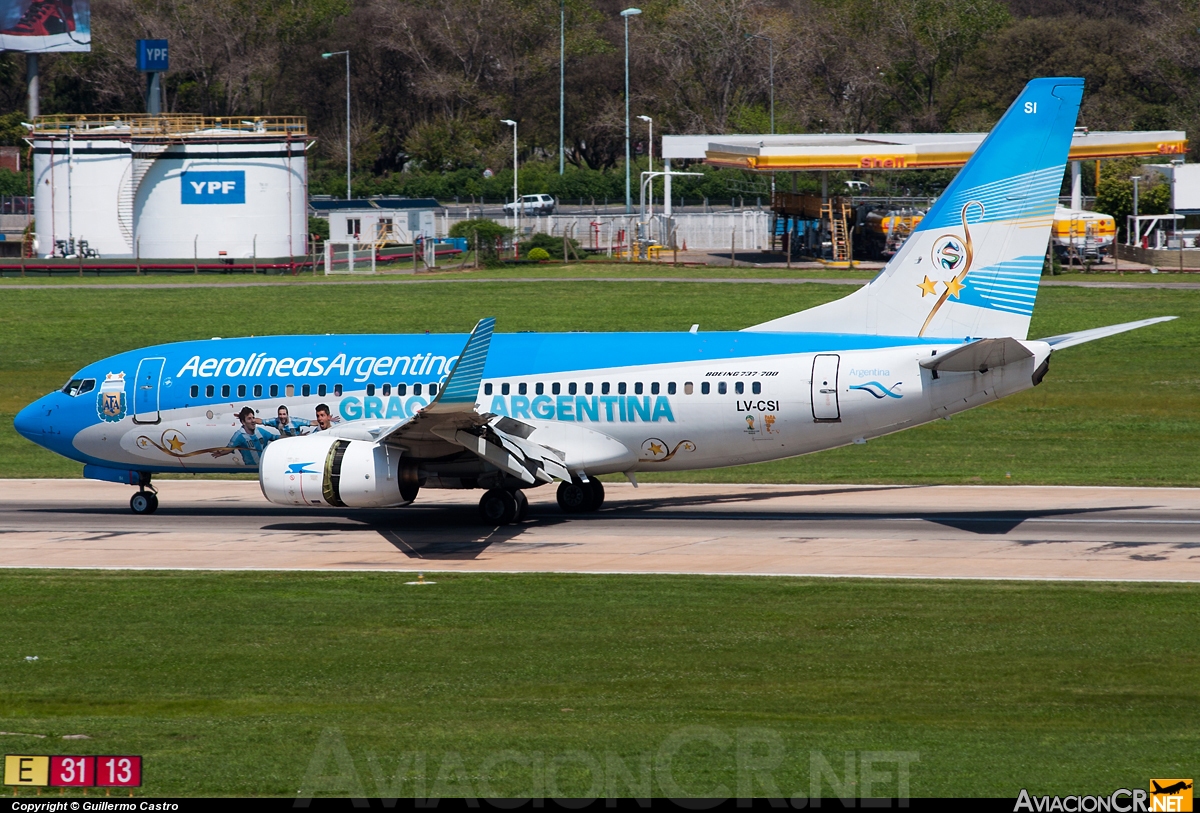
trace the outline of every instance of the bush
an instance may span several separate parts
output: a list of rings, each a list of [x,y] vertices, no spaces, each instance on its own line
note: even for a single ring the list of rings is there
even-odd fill
[[[538,247],[534,247],[529,251],[527,256],[530,260],[541,261],[550,260],[550,255],[544,248]]]
[[[512,229],[501,225],[492,220],[482,219],[472,219],[458,222],[450,228],[448,236],[466,238],[468,245],[468,250],[474,250],[478,245],[479,257],[486,263],[499,262],[499,248],[503,241],[512,234]]]
[[[532,253],[536,250],[540,250],[546,253],[545,259],[552,259],[563,260],[563,237],[542,233],[536,233],[520,244],[521,251],[530,259],[536,259]],[[578,241],[571,239],[570,242],[575,256],[581,256]]]

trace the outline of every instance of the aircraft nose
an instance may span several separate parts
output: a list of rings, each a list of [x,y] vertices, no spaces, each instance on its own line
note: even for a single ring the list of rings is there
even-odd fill
[[[26,438],[35,442],[40,442],[42,438],[46,424],[45,422],[52,410],[50,405],[43,403],[44,398],[27,406],[14,417],[14,427],[19,434]]]

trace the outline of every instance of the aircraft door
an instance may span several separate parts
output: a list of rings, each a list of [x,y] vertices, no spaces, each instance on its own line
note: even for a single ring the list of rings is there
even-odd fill
[[[840,421],[840,410],[838,400],[838,377],[840,356],[836,354],[821,354],[814,357],[811,384],[811,402],[814,421]]]
[[[134,393],[134,423],[143,424],[159,423],[159,392],[165,357],[144,358],[139,364],[135,380]]]

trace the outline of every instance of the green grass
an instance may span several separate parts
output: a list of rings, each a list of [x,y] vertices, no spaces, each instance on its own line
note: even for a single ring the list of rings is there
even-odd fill
[[[827,284],[797,285],[566,282],[489,285],[347,286],[297,285],[259,288],[10,290],[0,301],[0,476],[24,477],[79,476],[81,467],[17,437],[10,422],[17,409],[60,385],[83,364],[120,351],[174,340],[270,333],[467,331],[480,316],[497,315],[500,330],[680,330],[699,322],[702,330],[735,329],[846,295],[852,288]],[[1179,315],[1181,319],[1057,353],[1046,381],[1034,390],[943,421],[856,446],[770,464],[674,475],[674,480],[778,482],[1033,483],[1168,485],[1200,486],[1194,451],[1200,447],[1200,378],[1194,356],[1200,344],[1200,290],[1046,288],[1041,292],[1030,335],[1035,337],[1160,315]]]
[[[298,574],[12,572],[0,576],[4,653],[0,658],[0,727],[47,738],[5,737],[7,753],[134,753],[146,756],[144,795],[294,795],[299,789],[351,793],[352,787],[304,779],[319,740],[343,743],[366,793],[388,795],[373,779],[373,764],[389,779],[406,755],[423,754],[429,794],[442,770],[460,758],[473,791],[487,772],[493,794],[528,795],[535,790],[530,772],[512,763],[489,772],[484,763],[506,749],[549,764],[581,751],[605,765],[613,754],[635,772],[643,754],[655,764],[654,795],[663,795],[661,757],[676,737],[703,734],[728,743],[687,742],[674,760],[673,775],[685,793],[715,795],[718,784],[737,789],[736,742],[764,736],[783,749],[772,776],[782,795],[808,792],[811,752],[821,752],[842,776],[845,752],[901,751],[920,757],[910,768],[913,796],[1014,796],[1021,787],[1048,793],[1107,793],[1118,787],[1145,787],[1150,776],[1192,776],[1200,740],[1200,685],[1195,680],[1200,612],[1191,586],[668,577],[436,574],[434,586],[408,587],[404,574]],[[577,759],[557,773],[560,794],[583,795],[590,784]],[[320,774],[338,775],[334,752]],[[894,780],[875,789],[880,796],[896,793]],[[87,734],[89,742],[62,741],[66,734]]]

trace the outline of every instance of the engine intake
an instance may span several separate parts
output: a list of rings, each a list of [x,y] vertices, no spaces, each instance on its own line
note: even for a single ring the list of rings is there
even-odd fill
[[[278,439],[267,446],[261,457],[259,470],[261,491],[270,502],[283,505],[351,507],[386,507],[406,504],[415,499],[420,485],[419,472],[415,461],[403,458],[401,451],[380,444],[318,435]]]

